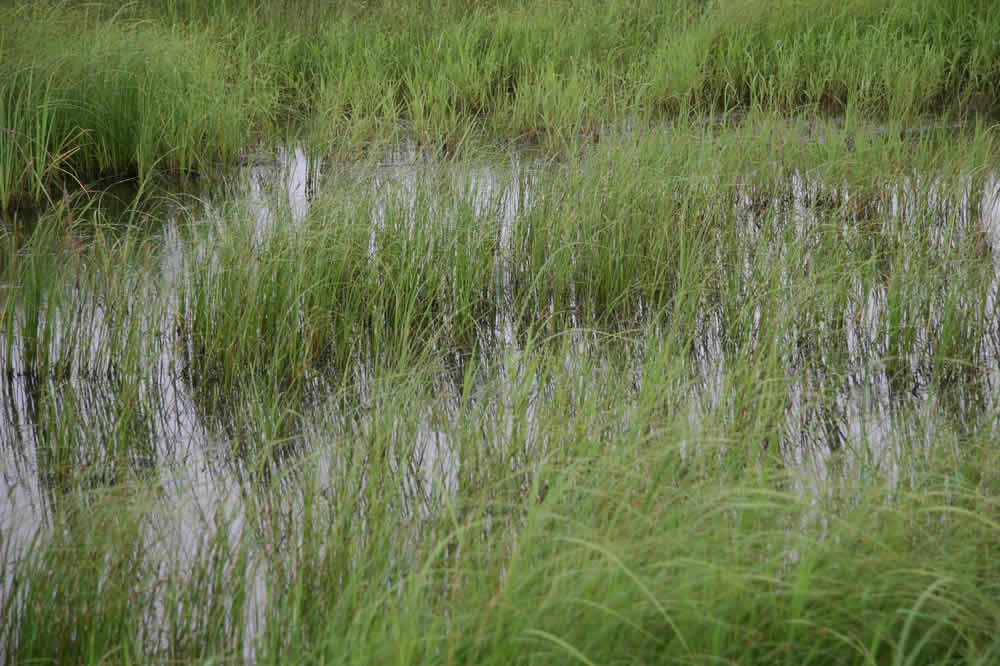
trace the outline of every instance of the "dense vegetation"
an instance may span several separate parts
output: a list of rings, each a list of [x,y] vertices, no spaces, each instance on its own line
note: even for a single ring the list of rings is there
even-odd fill
[[[995,114],[1000,100],[1000,10],[991,3],[955,0],[933,2],[778,2],[763,0],[662,2],[552,3],[430,1],[425,3],[322,3],[303,0],[257,4],[162,0],[121,6],[61,2],[19,3],[0,11],[4,31],[0,67],[5,132],[0,137],[0,198],[5,208],[18,201],[39,202],[57,181],[74,177],[88,183],[97,174],[147,173],[154,167],[183,171],[207,169],[220,161],[234,162],[242,150],[290,123],[308,128],[312,141],[350,153],[405,136],[450,151],[474,140],[573,142],[623,127],[656,126],[665,119],[761,109],[796,115],[836,115],[851,123],[873,120],[911,126],[928,116],[960,121],[975,113]]]
[[[489,663],[992,664],[1000,660],[1000,450],[994,445],[1000,399],[1000,176],[996,173],[1000,10],[987,2],[635,2],[213,3],[162,0],[140,3],[41,2],[0,4],[0,554],[0,649],[8,663]]]

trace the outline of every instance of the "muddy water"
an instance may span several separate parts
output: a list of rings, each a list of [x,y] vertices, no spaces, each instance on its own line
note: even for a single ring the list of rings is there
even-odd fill
[[[292,540],[303,500],[292,470],[250,468],[233,443],[263,434],[246,433],[211,418],[183,378],[183,359],[174,341],[173,320],[165,316],[144,329],[143,364],[150,370],[136,381],[136,399],[144,406],[134,427],[145,429],[149,446],[129,458],[128,467],[102,471],[101,459],[79,461],[89,488],[97,489],[130,479],[154,481],[159,491],[147,526],[149,548],[183,576],[199,556],[199,547],[225,524],[235,544],[254,531],[279,531]],[[889,371],[878,361],[890,353],[876,323],[886,319],[886,289],[854,285],[844,331],[851,375],[838,383],[832,405],[817,411],[813,397],[828,390],[832,379],[819,372],[797,374],[789,389],[782,447],[790,466],[799,470],[800,492],[821,495],[836,456],[838,468],[873,469],[892,484],[900,478],[902,441],[934,445],[937,398],[927,387],[921,358],[904,359],[914,374],[912,394],[901,398],[909,416],[901,418]],[[26,372],[15,341],[12,358],[0,349],[0,367],[7,369],[0,395],[0,537],[12,563],[49,521],[54,505],[61,501],[50,457],[52,436],[112,441],[123,419],[121,384],[101,376],[36,379]],[[237,196],[255,213],[255,232],[263,236],[275,223],[299,224],[308,214],[328,167],[298,146],[280,150],[273,160],[249,165],[239,173],[226,196]],[[304,455],[314,461],[319,487],[329,486],[346,463],[344,450],[329,442],[352,446],[377,424],[364,418],[351,423],[339,411],[337,399],[320,397],[276,439],[292,461]],[[457,488],[460,466],[441,413],[430,411],[421,416],[406,478],[408,503],[401,509],[415,520],[427,514]],[[478,213],[495,209],[502,217],[500,246],[509,249],[516,219],[532,205],[532,187],[553,167],[513,152],[506,163],[484,164],[464,171],[461,184],[473,194]],[[721,336],[723,314],[707,306],[701,313],[689,401],[692,432],[726,401],[726,363]],[[423,159],[413,147],[401,146],[375,167],[359,167],[351,176],[365,181],[387,201],[414,200],[422,178],[440,167]],[[1000,179],[988,178],[984,192],[967,191],[957,205],[960,226],[980,225],[996,262],[987,310],[995,320],[1000,271]],[[211,243],[193,246],[183,240],[179,213],[163,226],[159,295],[168,310],[174,306],[193,253],[211,253]],[[781,213],[784,222],[806,234],[815,224],[816,208],[808,203],[826,193],[826,186],[798,175],[790,185],[791,201]],[[925,205],[935,185],[910,178],[886,189],[887,215],[903,218],[915,205]],[[511,306],[498,312],[490,338],[504,349],[494,371],[515,377],[518,348]],[[992,413],[1000,409],[997,329],[992,327],[981,344],[982,389]],[[80,302],[89,315],[65,325],[91,327],[89,359],[102,356],[105,307],[97,295],[80,293]],[[747,247],[758,245],[755,200],[750,194],[735,204]],[[485,416],[497,448],[515,426],[512,413],[501,405]],[[256,585],[250,636],[266,602],[266,560],[249,562]],[[458,410],[457,386],[444,380],[437,389],[444,407]],[[500,288],[512,278],[500,251],[496,266]],[[198,204],[209,223],[222,207],[211,200]],[[262,500],[255,492],[262,480],[281,486]],[[358,395],[365,396],[370,377],[358,369]],[[375,208],[373,228],[385,223],[385,205]],[[581,354],[589,347],[588,337],[581,333],[577,344]],[[59,429],[75,413],[72,434]],[[835,196],[850,198],[845,188],[834,188]],[[805,332],[789,330],[791,339]],[[749,262],[743,278],[751,278]]]

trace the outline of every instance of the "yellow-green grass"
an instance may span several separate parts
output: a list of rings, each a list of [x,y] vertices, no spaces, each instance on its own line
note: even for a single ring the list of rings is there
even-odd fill
[[[996,116],[1000,54],[993,35],[1000,29],[1000,12],[989,3],[957,1],[915,4],[899,1],[836,3],[745,0],[714,3],[490,3],[428,2],[426,6],[303,2],[248,5],[165,2],[139,5],[42,3],[0,9],[4,26],[2,60],[6,123],[0,153],[4,205],[45,201],[44,190],[71,176],[86,184],[102,172],[147,174],[155,166],[173,170],[206,170],[291,122],[320,142],[350,155],[405,135],[447,152],[473,143],[540,140],[555,151],[579,140],[595,140],[626,125],[643,128],[673,117],[759,110],[794,115],[845,117],[850,123],[889,122],[893,130],[967,121],[974,115]]]
[[[0,233],[0,645],[7,663],[505,663],[990,664],[1000,659],[996,421],[998,380],[995,98],[995,10],[983,3],[813,3],[565,4],[428,2],[423,4],[196,3],[177,0],[124,6],[68,3],[2,7],[2,52],[4,220]],[[156,173],[209,171],[266,141],[298,137],[324,163],[310,174],[307,206],[290,205],[284,184],[249,200],[232,180],[194,195],[147,186]],[[120,209],[88,194],[102,174],[137,175],[143,200]],[[413,163],[380,162],[380,147],[404,136],[418,144]]]

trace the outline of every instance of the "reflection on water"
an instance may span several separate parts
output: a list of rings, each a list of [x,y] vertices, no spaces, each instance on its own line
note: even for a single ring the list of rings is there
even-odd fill
[[[460,483],[461,467],[447,422],[458,417],[462,376],[442,380],[416,423],[385,413],[368,370],[359,367],[349,410],[339,392],[323,396],[321,384],[304,412],[283,411],[280,405],[249,420],[263,431],[207,408],[184,379],[184,356],[176,345],[175,320],[161,313],[175,311],[191,253],[211,258],[212,245],[185,242],[177,216],[162,228],[161,275],[150,289],[136,288],[136,297],[156,300],[161,314],[137,325],[143,341],[131,366],[146,372],[116,372],[117,339],[109,332],[111,315],[103,294],[80,291],[73,314],[57,317],[51,347],[60,349],[68,331],[73,333],[72,366],[87,371],[39,378],[26,368],[19,339],[0,349],[0,365],[4,370],[0,400],[0,537],[12,563],[27,546],[68,488],[95,490],[128,483],[154,484],[158,507],[148,515],[149,541],[181,572],[200,556],[202,543],[226,524],[236,544],[249,531],[284,532],[290,540],[302,512],[302,488],[294,482],[297,460],[309,459],[318,487],[328,489],[346,466],[355,465],[376,429],[390,429],[393,449],[385,453],[391,472],[405,478],[399,510],[413,522],[426,518]],[[914,441],[932,447],[939,397],[930,388],[926,358],[914,351],[897,360],[908,378],[901,384],[885,361],[897,353],[886,331],[891,301],[888,284],[867,285],[853,281],[845,305],[832,304],[824,321],[792,323],[786,333],[789,349],[806,349],[812,337],[842,336],[849,376],[833,376],[840,364],[827,363],[822,349],[783,359],[789,375],[781,448],[804,493],[823,494],[823,482],[838,469],[870,470],[896,484],[900,476],[900,450],[912,451]],[[732,204],[743,244],[742,282],[751,290],[757,261],[783,266],[786,287],[812,258],[808,248],[818,226],[817,200],[840,206],[852,202],[850,191],[795,176],[783,205],[763,205],[752,190]],[[1000,180],[994,175],[985,181],[983,194],[968,189],[958,200],[938,195],[936,185],[912,177],[887,187],[872,210],[858,209],[854,218],[837,218],[844,227],[874,217],[904,223],[924,206],[939,207],[944,223],[932,238],[944,250],[956,241],[948,230],[981,231],[995,262],[985,307],[987,320],[995,321],[1000,271]],[[273,162],[248,165],[236,176],[235,192],[255,214],[255,233],[262,236],[275,225],[305,221],[331,167],[297,146],[279,150]],[[477,215],[500,218],[495,268],[499,294],[509,291],[513,272],[508,260],[518,218],[531,209],[533,189],[552,166],[512,152],[507,163],[487,163],[447,174],[471,201]],[[725,408],[729,381],[724,333],[728,313],[707,302],[699,309],[688,399],[693,434]],[[404,144],[377,165],[335,167],[378,194],[372,221],[373,232],[386,224],[386,206],[417,201],[423,180],[445,169]],[[485,370],[516,384],[523,369],[508,367],[519,352],[513,303],[498,309],[489,341],[501,350]],[[535,445],[530,423],[517,423],[500,396],[478,412],[489,445],[500,451],[514,438]],[[992,413],[998,409],[1000,331],[992,325],[977,345],[980,391]],[[777,228],[788,229],[806,253],[789,260],[789,247],[760,236]],[[265,559],[247,565],[255,569],[257,618],[264,601]],[[595,343],[581,330],[575,348],[582,358]],[[927,326],[918,330],[914,349],[930,348]],[[218,202],[202,203],[207,219],[219,214]],[[751,332],[760,327],[760,308],[748,314]],[[144,443],[127,451],[114,450],[119,441]],[[118,311],[114,317],[141,316],[137,307]],[[931,307],[926,314],[932,326],[941,309]],[[831,321],[843,322],[842,331],[826,330]],[[257,493],[262,483],[281,491]],[[580,391],[602,390],[598,382]],[[234,404],[234,415],[248,407]]]

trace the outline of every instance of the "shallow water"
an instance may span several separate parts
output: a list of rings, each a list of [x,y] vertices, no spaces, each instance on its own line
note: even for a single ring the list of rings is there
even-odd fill
[[[460,385],[443,375],[436,390],[438,399],[419,412],[418,422],[395,422],[382,413],[370,368],[356,369],[355,407],[345,414],[342,396],[319,380],[305,412],[258,414],[259,432],[206,406],[185,379],[185,359],[176,342],[173,317],[154,317],[141,325],[140,377],[120,376],[103,360],[119,340],[111,338],[109,319],[142,311],[138,304],[112,312],[102,295],[79,289],[74,313],[59,318],[52,341],[55,356],[70,331],[89,330],[71,356],[91,373],[38,378],[25,369],[21,340],[0,350],[0,365],[5,371],[0,402],[0,535],[10,564],[16,562],[62,501],[66,484],[91,492],[123,483],[153,483],[158,491],[148,522],[149,544],[182,575],[222,524],[227,525],[235,544],[252,532],[278,530],[293,540],[303,495],[296,479],[298,461],[309,460],[318,486],[328,490],[351,455],[360,454],[370,429],[390,424],[399,431],[400,456],[389,465],[407,464],[401,510],[411,523],[429,515],[459,487],[461,466],[447,423],[461,411]],[[901,360],[909,375],[902,393],[883,359],[891,355],[886,332],[887,287],[852,283],[845,313],[829,313],[843,322],[848,376],[834,377],[824,364],[785,358],[789,380],[780,448],[801,492],[822,497],[831,475],[875,475],[897,484],[915,441],[928,448],[936,445],[935,416],[943,407],[928,378],[927,359],[915,353]],[[498,214],[500,235],[494,268],[500,294],[511,285],[513,268],[508,259],[518,220],[533,204],[533,191],[551,169],[565,169],[512,152],[507,163],[486,163],[456,171],[423,159],[413,146],[400,146],[379,164],[354,167],[325,164],[297,146],[279,150],[273,162],[247,165],[222,189],[254,213],[254,233],[263,238],[275,225],[304,223],[318,197],[329,196],[331,176],[364,184],[379,195],[371,223],[373,230],[386,224],[386,203],[415,202],[423,179],[447,177],[470,194],[477,215]],[[754,274],[753,254],[766,247],[772,261],[786,265],[786,285],[799,267],[784,260],[788,247],[759,238],[764,227],[790,229],[806,245],[819,224],[816,199],[851,201],[851,191],[797,175],[787,186],[785,205],[760,207],[756,193],[749,192],[733,204],[745,254],[742,279],[749,290]],[[995,265],[985,308],[995,322],[1000,275],[1000,179],[993,174],[978,192],[967,191],[958,199],[935,195],[937,185],[912,176],[886,188],[878,215],[906,222],[915,207],[932,205],[959,230],[982,230]],[[692,434],[709,429],[727,402],[729,368],[723,332],[726,313],[709,303],[700,308],[687,400]],[[167,312],[176,309],[188,267],[212,259],[212,225],[225,224],[226,202],[211,198],[193,204],[208,231],[191,241],[180,209],[165,221],[161,234],[160,275],[153,288],[136,288],[137,298],[157,298]],[[493,330],[484,333],[497,352],[479,372],[512,384],[524,381],[513,302],[497,310]],[[988,326],[972,360],[983,370],[975,380],[988,414],[1000,410],[999,331]],[[516,428],[529,447],[538,445],[530,423],[517,423],[501,396],[479,412],[486,445],[502,451]],[[124,458],[93,444],[80,460],[57,443],[113,442],[123,426],[143,431],[147,445]],[[568,368],[601,348],[598,338],[574,313],[569,320],[576,336],[565,361]],[[252,634],[266,601],[267,554],[249,563],[257,582],[249,630]],[[243,448],[274,447],[263,468],[242,452]],[[952,243],[943,224],[936,241],[944,249]],[[580,392],[601,391],[599,376],[591,387],[581,378]],[[76,476],[66,479],[57,469],[69,460]],[[541,399],[541,383],[528,377],[534,399]],[[792,328],[785,333],[788,341],[812,334]],[[270,407],[236,404],[232,412]],[[751,331],[760,325],[760,309],[753,313]],[[621,401],[627,423],[630,398]],[[258,495],[262,483],[273,489]]]

